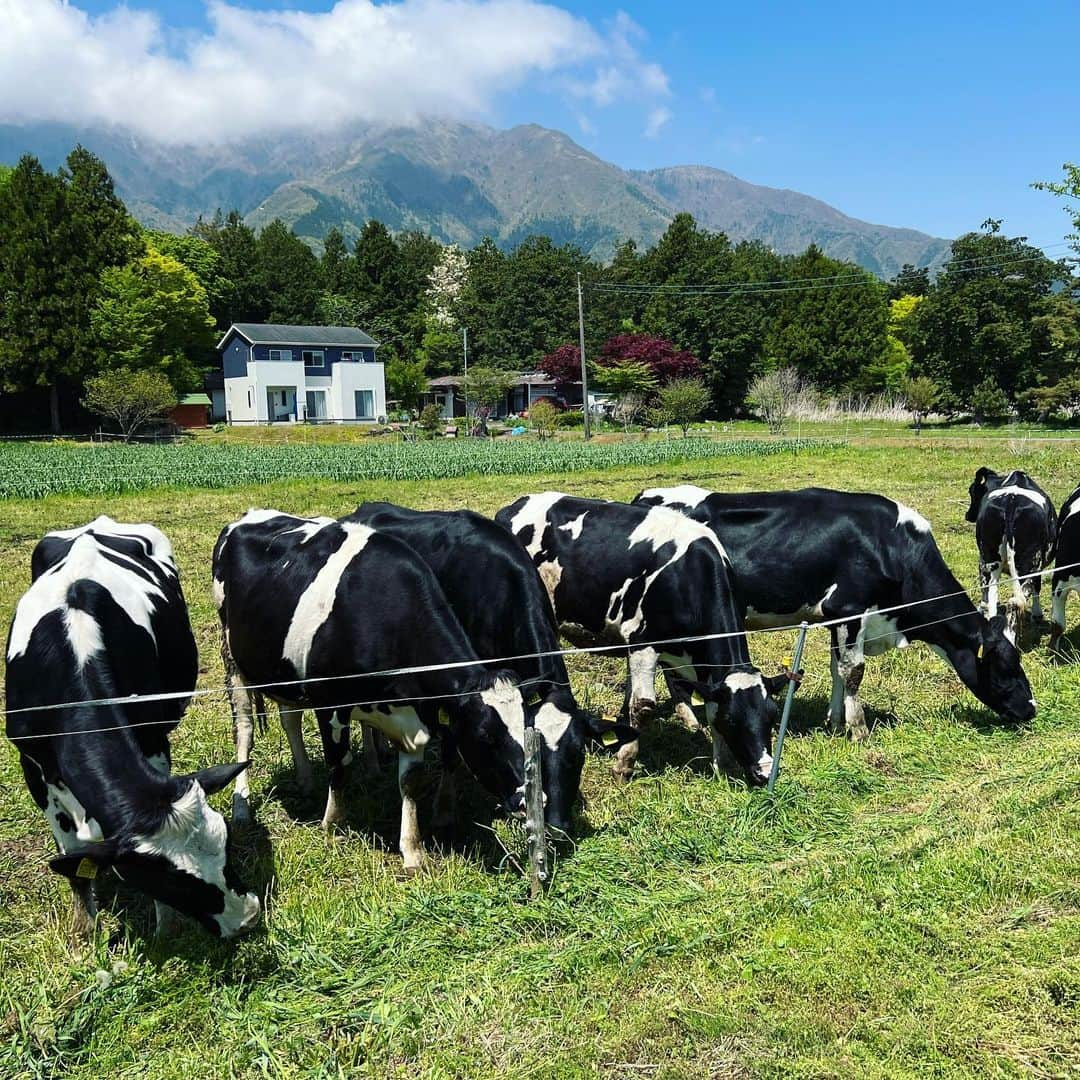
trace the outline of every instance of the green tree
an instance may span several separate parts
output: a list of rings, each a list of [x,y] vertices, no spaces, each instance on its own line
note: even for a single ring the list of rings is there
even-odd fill
[[[932,410],[939,396],[939,388],[933,380],[925,376],[915,378],[905,377],[901,385],[901,391],[908,409],[912,412],[917,434],[921,432],[922,419]]]
[[[1063,166],[1064,177],[1062,181],[1056,182],[1051,181],[1037,182],[1032,185],[1035,189],[1050,192],[1066,201],[1065,208],[1072,220],[1075,232],[1066,237],[1073,242],[1074,249],[1080,254],[1080,165],[1066,162]]]
[[[656,417],[661,423],[670,423],[680,428],[686,438],[690,426],[702,416],[711,403],[708,389],[702,380],[694,378],[677,378],[661,388],[657,396]]]
[[[329,229],[324,238],[323,245],[323,252],[320,262],[322,287],[325,292],[332,294],[346,294],[348,279],[349,251],[347,243],[341,231],[335,226]]]
[[[225,275],[225,262],[220,252],[202,237],[191,233],[180,235],[157,231],[148,231],[144,233],[146,245],[178,261],[194,274],[199,283],[205,291],[211,314],[215,316],[215,325],[221,334],[228,329],[228,324],[224,325],[216,321],[216,314],[227,306],[234,291],[234,283]]]
[[[647,396],[656,389],[657,380],[648,364],[643,361],[624,359],[615,359],[608,365],[594,367],[593,372],[595,382],[598,388],[617,397],[632,393]]]
[[[399,403],[401,407],[410,411],[416,408],[422,395],[427,391],[428,379],[426,372],[426,365],[423,360],[409,361],[394,356],[385,366],[385,379],[388,399]]]
[[[160,368],[175,388],[194,389],[200,382],[197,362],[214,343],[215,324],[209,310],[206,292],[194,274],[179,261],[151,247],[139,259],[125,266],[107,268],[102,274],[100,294],[91,315],[91,326],[99,357],[97,366],[104,369],[118,367],[128,370]]]
[[[1044,312],[1053,284],[1068,277],[1064,268],[1021,239],[1002,236],[997,222],[991,222],[983,232],[966,234],[952,243],[952,254],[930,292],[905,324],[905,337],[912,354],[914,371],[931,376],[946,392],[946,402],[954,406],[970,404],[975,388],[989,381],[1011,398],[1019,391],[1036,384],[1040,357],[1034,330],[1036,318]]]
[[[540,400],[533,403],[528,410],[528,418],[530,425],[540,440],[549,438],[553,435],[559,413],[558,409],[550,401]]]
[[[268,299],[267,322],[305,325],[314,323],[319,293],[319,263],[311,249],[280,219],[275,219],[261,231],[257,239],[256,252],[263,288]]]
[[[1039,357],[1035,383],[1017,395],[1017,401],[1024,413],[1045,421],[1051,414],[1073,412],[1080,407],[1080,303],[1066,289],[1047,298],[1042,314],[1033,319],[1033,337]]]
[[[86,382],[83,403],[88,410],[115,422],[126,442],[146,422],[163,416],[177,404],[177,396],[163,371],[117,369],[88,378]]]
[[[0,191],[0,373],[7,390],[23,390],[37,385],[49,388],[52,430],[61,431],[61,384],[78,384],[93,368],[95,355],[89,319],[99,294],[103,272],[126,263],[140,250],[141,237],[114,190],[111,178],[101,161],[77,146],[56,175],[47,174],[35,158],[24,156]]]
[[[200,218],[192,230],[192,234],[208,243],[221,256],[223,280],[229,284],[217,300],[208,292],[213,305],[211,310],[219,328],[223,330],[236,322],[266,322],[271,307],[265,279],[261,269],[258,241],[255,233],[244,221],[238,211],[232,210],[224,218],[219,209],[208,222]]]
[[[1005,393],[992,377],[988,377],[973,389],[969,402],[972,415],[977,423],[994,423],[1003,421],[1009,415],[1009,400]]]
[[[889,300],[896,300],[906,296],[923,297],[929,292],[931,287],[929,267],[919,267],[905,263],[900,270],[888,284]]]

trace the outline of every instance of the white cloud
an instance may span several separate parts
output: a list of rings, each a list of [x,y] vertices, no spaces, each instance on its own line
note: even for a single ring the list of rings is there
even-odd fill
[[[672,113],[667,107],[659,106],[650,111],[648,115],[644,132],[645,137],[654,138],[659,134],[662,129],[672,118]]]
[[[603,33],[562,8],[535,0],[338,0],[328,12],[255,11],[220,0],[207,0],[208,33],[177,35],[154,14],[118,4],[111,12],[94,18],[66,0],[0,0],[0,122],[56,120],[80,124],[112,123],[171,141],[224,138],[285,129],[327,129],[351,120],[405,124],[425,115],[481,117],[490,112],[499,95],[526,84],[565,91],[596,106],[628,101],[648,105],[670,93],[665,72],[637,51],[644,32],[621,13]]]

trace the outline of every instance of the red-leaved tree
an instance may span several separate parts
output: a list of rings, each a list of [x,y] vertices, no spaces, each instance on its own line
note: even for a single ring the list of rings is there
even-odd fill
[[[558,385],[580,382],[581,378],[581,369],[580,350],[578,346],[566,343],[541,359],[537,366],[539,371],[547,375]]]
[[[699,378],[701,374],[700,362],[689,352],[677,349],[673,343],[661,337],[644,334],[620,334],[612,337],[603,345],[597,363],[600,367],[608,367],[629,361],[643,363],[649,368],[660,387],[675,379]]]

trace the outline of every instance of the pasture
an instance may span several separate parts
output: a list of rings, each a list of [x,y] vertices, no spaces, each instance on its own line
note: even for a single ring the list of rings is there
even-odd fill
[[[395,846],[398,802],[392,770],[372,784],[354,771],[346,831],[328,840],[317,827],[325,791],[301,800],[290,783],[291,761],[278,724],[256,740],[251,778],[257,826],[233,836],[248,881],[269,896],[264,928],[233,946],[216,943],[195,927],[167,942],[150,938],[151,906],[119,891],[96,951],[75,958],[67,946],[68,889],[45,865],[53,846],[6,741],[0,753],[0,1074],[5,1077],[346,1076],[460,1077],[1063,1076],[1080,1068],[1080,669],[1050,665],[1044,643],[1024,661],[1041,710],[1026,730],[999,725],[923,645],[869,661],[862,693],[872,719],[872,741],[857,748],[823,730],[828,698],[827,634],[812,631],[776,797],[711,776],[709,744],[663,718],[642,740],[642,775],[616,788],[605,758],[590,759],[582,782],[587,802],[572,844],[559,851],[550,892],[534,904],[515,865],[525,846],[517,828],[492,819],[488,799],[473,790],[462,837],[430,853],[425,871],[405,880]],[[556,489],[624,500],[645,486],[686,481],[725,490],[824,485],[889,494],[929,516],[946,559],[964,585],[975,585],[973,528],[963,522],[968,484],[978,465],[1026,468],[1060,503],[1080,479],[1080,455],[1072,446],[994,444],[985,448],[820,447],[813,453],[609,461],[610,468],[468,476],[288,479],[242,487],[224,470],[216,486],[8,499],[0,504],[0,611],[6,622],[28,581],[30,551],[42,533],[108,513],[120,521],[154,521],[174,543],[201,653],[203,687],[222,685],[217,621],[210,595],[210,554],[220,527],[256,504],[302,514],[343,514],[370,497],[430,508],[465,506],[490,514],[523,492]],[[231,759],[230,720],[224,697],[196,698],[173,743],[177,771]],[[581,703],[610,714],[621,703],[621,664],[574,656],[569,663]],[[792,635],[751,636],[751,654],[770,673],[791,653]],[[321,762],[313,722],[308,750]],[[1080,642],[1074,603],[1069,641]]]

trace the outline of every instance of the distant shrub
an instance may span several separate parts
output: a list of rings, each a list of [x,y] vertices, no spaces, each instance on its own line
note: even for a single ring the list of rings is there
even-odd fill
[[[1008,417],[1011,411],[1008,399],[1004,392],[993,378],[989,377],[977,386],[971,394],[970,406],[974,419],[979,423],[1000,423]]]
[[[555,427],[561,429],[583,427],[584,423],[584,413],[571,409],[558,414],[555,421]]]

